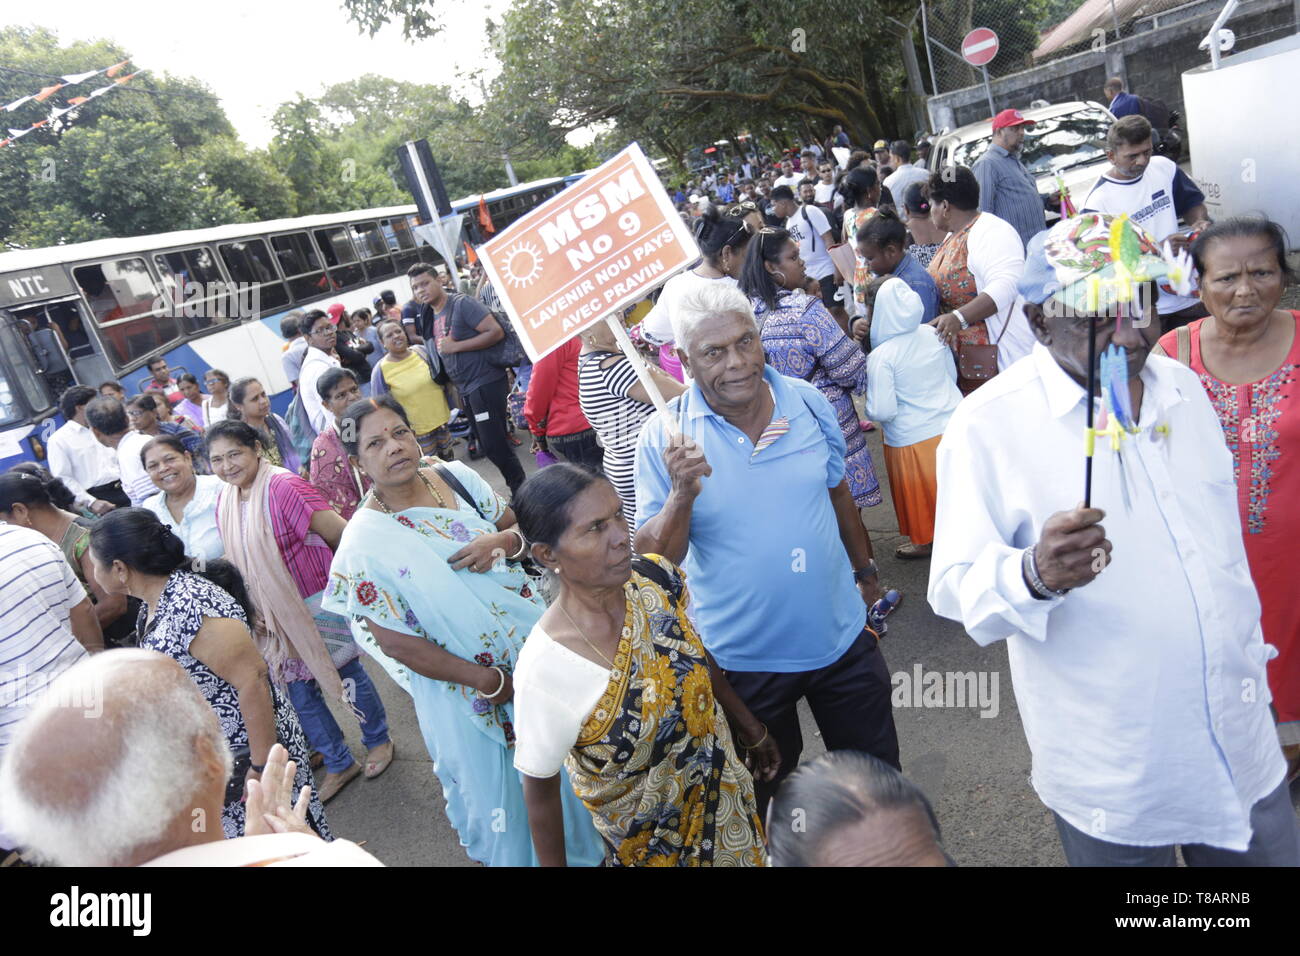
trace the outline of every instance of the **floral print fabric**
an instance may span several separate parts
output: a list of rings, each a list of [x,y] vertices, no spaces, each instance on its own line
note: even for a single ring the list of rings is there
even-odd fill
[[[610,849],[609,866],[760,866],[766,864],[761,825],[757,814],[751,775],[737,757],[724,714],[713,695],[709,664],[703,645],[684,611],[687,601],[684,585],[677,601],[656,583],[635,572],[626,586],[627,616],[607,687],[586,722],[565,764],[575,791],[593,813],[597,827]],[[678,585],[681,573],[663,558],[652,558]]]

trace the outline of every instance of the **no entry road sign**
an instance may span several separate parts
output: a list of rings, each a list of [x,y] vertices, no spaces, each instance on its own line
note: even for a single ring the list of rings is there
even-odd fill
[[[966,35],[961,44],[961,53],[966,62],[973,66],[984,66],[993,60],[999,49],[999,40],[995,32],[987,28],[976,28]]]

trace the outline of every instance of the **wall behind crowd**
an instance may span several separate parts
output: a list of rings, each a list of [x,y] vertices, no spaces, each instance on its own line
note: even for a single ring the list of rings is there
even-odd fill
[[[1127,76],[1127,90],[1160,101],[1184,113],[1181,73],[1209,62],[1208,52],[1197,49],[1222,7],[1220,0],[1208,0],[1199,6],[1183,8],[1192,16],[1165,25],[1162,18],[1157,29],[1125,35],[1117,43],[1109,30],[1104,50],[1090,49],[1023,71],[991,80],[994,101],[998,108],[1028,108],[1034,99],[1057,103],[1083,99],[1104,102],[1103,83],[1111,75]],[[1236,35],[1234,50],[1240,52],[1300,31],[1300,13],[1295,0],[1245,0],[1227,25]],[[983,84],[931,97],[928,106],[936,128],[957,127],[989,118],[987,99]]]

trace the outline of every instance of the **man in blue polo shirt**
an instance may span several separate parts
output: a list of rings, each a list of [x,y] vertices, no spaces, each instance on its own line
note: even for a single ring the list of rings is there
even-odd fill
[[[867,604],[880,590],[862,522],[845,480],[845,444],[831,405],[810,383],[779,375],[767,365],[749,301],[736,287],[718,283],[689,293],[678,305],[680,336],[677,353],[694,380],[691,389],[669,403],[670,419],[656,413],[641,430],[636,457],[636,551],[663,555],[687,570],[701,637],[734,688],[779,744],[783,764],[776,781],[755,781],[761,814],[781,778],[794,769],[803,745],[795,704],[806,697],[828,749],[860,749],[899,767],[898,743],[891,710],[889,673],[874,634],[866,628]]]

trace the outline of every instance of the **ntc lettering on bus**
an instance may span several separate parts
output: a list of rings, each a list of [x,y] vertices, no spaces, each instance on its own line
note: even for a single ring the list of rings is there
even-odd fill
[[[553,253],[580,237],[583,231],[591,229],[646,192],[634,170],[627,170],[616,181],[600,186],[598,193],[585,196],[550,221],[542,224],[538,231],[548,253]],[[594,249],[588,240],[584,239],[574,248],[565,250],[571,267],[577,270],[583,263],[593,261],[595,254],[608,251],[613,243],[607,236],[596,237]],[[629,212],[619,219],[618,226],[626,234],[635,233],[640,218]]]

